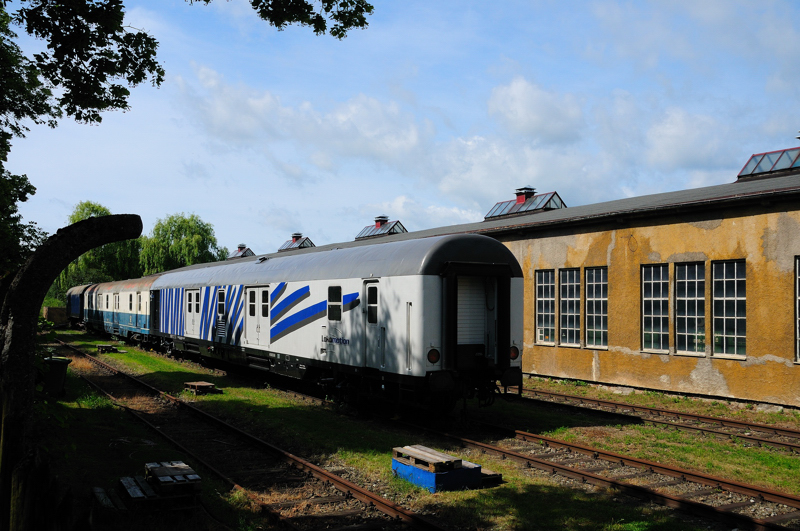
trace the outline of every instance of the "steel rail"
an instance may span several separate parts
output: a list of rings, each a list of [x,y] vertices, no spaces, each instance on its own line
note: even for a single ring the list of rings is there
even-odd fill
[[[406,509],[399,505],[330,472],[298,456],[292,454],[274,445],[240,429],[208,413],[150,385],[145,382],[114,367],[64,342],[57,340],[62,345],[80,354],[95,363],[117,374],[124,376],[137,384],[209,421],[219,424],[282,458],[284,462],[310,473],[316,478],[334,485],[337,489],[350,495],[362,502],[374,507],[385,514],[399,519],[418,528],[436,531],[443,529],[425,516]]]
[[[618,410],[626,410],[664,417],[672,417],[682,420],[691,420],[730,428],[751,430],[800,440],[800,431],[787,428],[780,428],[762,424],[681,412],[670,410],[629,404],[609,400],[589,398],[555,392],[536,390],[523,390],[523,399],[532,400],[538,400],[529,396],[550,397],[561,398],[564,402],[549,400],[540,400],[550,403],[563,403],[576,402],[580,405],[586,404],[611,408]],[[690,431],[707,433],[750,441],[760,445],[766,445],[783,448],[792,451],[800,452],[800,443],[794,443],[762,438],[744,434],[724,432],[708,427],[695,426],[668,421],[642,417],[615,411],[614,413],[639,418],[652,424],[670,426]]]
[[[629,457],[619,454],[556,439],[519,430],[514,430],[516,438],[527,441],[535,441],[551,447],[561,447],[600,459],[638,468],[644,468],[657,473],[719,488],[732,492],[762,499],[800,509],[800,497],[713,476],[680,468],[667,466],[651,461]]]
[[[406,423],[410,427],[428,432],[436,436],[450,440],[459,445],[520,463],[526,466],[598,486],[608,487],[637,498],[651,501],[700,516],[739,526],[746,526],[757,531],[784,530],[788,529],[767,519],[756,519],[727,510],[687,499],[683,497],[660,493],[643,486],[629,484],[587,471],[583,471],[558,463],[523,454],[486,443],[464,438],[422,426]],[[784,499],[793,503],[777,502],[793,507],[800,507],[800,498],[771,491],[763,491],[755,487],[745,486],[738,493],[759,497],[764,493],[771,497],[774,493],[778,499]],[[686,479],[690,476],[703,476],[675,468],[669,476]],[[709,485],[722,488],[724,484],[734,484],[723,479],[706,476]],[[630,466],[638,460],[622,456],[616,456],[612,461]],[[668,469],[656,463],[645,465],[639,464],[638,468],[644,466],[653,471],[659,468]],[[552,443],[578,450],[578,446],[551,439]],[[590,455],[600,452],[594,449],[583,447],[590,451]],[[505,431],[510,431],[505,428],[499,428]]]

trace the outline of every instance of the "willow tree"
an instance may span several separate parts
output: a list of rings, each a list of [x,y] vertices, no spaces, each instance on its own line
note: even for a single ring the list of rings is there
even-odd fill
[[[141,246],[141,241],[139,238],[106,244],[88,251],[69,264],[62,272],[48,293],[48,297],[62,299],[68,289],[74,286],[86,284],[105,282],[140,277],[141,273],[139,262]],[[82,201],[76,205],[68,218],[68,224],[73,224],[86,219],[112,215],[111,211],[106,207],[98,203],[90,201]]]
[[[227,248],[218,246],[212,224],[205,222],[195,214],[186,215],[181,213],[157,220],[150,235],[142,238],[140,258],[141,269],[145,275],[157,273],[196,264],[224,260],[228,254]]]

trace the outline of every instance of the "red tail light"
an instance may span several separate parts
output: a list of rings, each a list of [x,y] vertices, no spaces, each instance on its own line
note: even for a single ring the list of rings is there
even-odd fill
[[[428,352],[427,357],[427,359],[429,363],[434,364],[438,363],[440,361],[441,357],[441,356],[440,352],[436,349],[432,349]]]
[[[520,353],[518,348],[516,346],[512,346],[510,350],[510,360],[514,360],[518,359]]]

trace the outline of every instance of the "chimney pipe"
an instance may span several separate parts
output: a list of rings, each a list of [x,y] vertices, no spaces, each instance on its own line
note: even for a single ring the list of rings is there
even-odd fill
[[[536,194],[535,188],[528,186],[524,186],[516,190],[516,204],[524,203],[528,199]]]
[[[292,234],[292,242],[295,243],[303,237],[303,234],[299,232],[297,232]]]
[[[375,218],[375,227],[378,228],[382,227],[384,225],[388,222],[388,216],[384,215],[380,215]]]

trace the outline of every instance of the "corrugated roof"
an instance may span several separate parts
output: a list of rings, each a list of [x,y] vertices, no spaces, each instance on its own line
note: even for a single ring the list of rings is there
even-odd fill
[[[671,192],[642,196],[586,205],[465,224],[455,225],[399,234],[387,235],[378,241],[398,241],[460,233],[479,233],[492,235],[523,230],[547,230],[564,225],[596,223],[626,216],[652,216],[664,214],[668,211],[685,211],[711,209],[721,206],[747,206],[755,202],[796,196],[800,201],[800,172],[789,175]],[[354,241],[330,244],[308,249],[298,249],[293,255],[322,252],[333,249],[363,246],[378,243],[373,239],[363,239]],[[191,269],[226,265],[224,261],[190,266],[184,269]],[[277,252],[263,257],[278,256]]]

